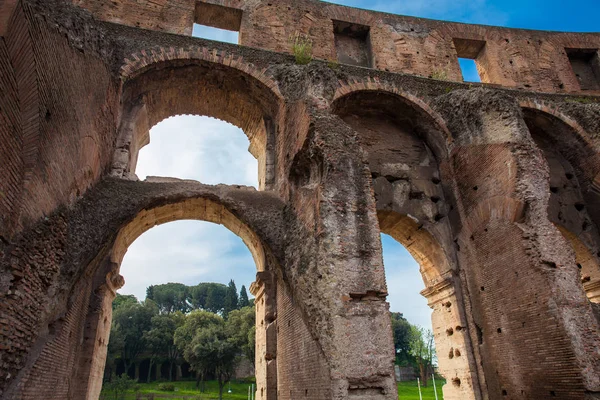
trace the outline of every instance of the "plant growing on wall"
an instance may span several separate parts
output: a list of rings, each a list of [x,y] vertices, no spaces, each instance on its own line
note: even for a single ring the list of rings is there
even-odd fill
[[[290,39],[293,55],[294,53],[296,63],[300,65],[304,65],[309,64],[312,60],[312,41],[307,35],[296,32],[295,34],[290,37]]]

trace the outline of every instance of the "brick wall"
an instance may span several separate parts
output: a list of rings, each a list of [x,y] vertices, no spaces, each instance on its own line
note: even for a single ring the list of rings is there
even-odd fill
[[[457,57],[475,58],[483,82],[505,86],[554,92],[598,91],[600,76],[598,53],[592,51],[600,48],[600,34],[544,32],[442,22],[362,10],[310,0],[295,1],[285,0],[276,2],[264,0],[256,2],[232,1],[206,1],[206,10],[196,9],[192,0],[181,0],[177,2],[99,1],[78,0],[74,3],[91,10],[98,18],[128,25],[173,33],[190,34],[194,21],[235,29],[226,19],[229,14],[242,12],[240,31],[241,44],[281,52],[291,52],[290,37],[297,33],[308,35],[313,41],[314,57],[327,60],[338,60],[343,63],[356,64],[343,44],[347,42],[362,48],[359,65],[395,72],[460,81],[462,77]],[[205,18],[194,16],[194,12],[209,14],[213,4],[230,8],[230,13],[222,12],[223,20],[216,20],[212,14]],[[576,72],[581,76],[581,64],[586,72],[587,82],[582,86]],[[571,49],[584,49],[588,52],[580,56]],[[334,34],[345,30],[354,34]]]
[[[294,303],[287,289],[282,283],[278,284],[277,297],[278,312],[277,327],[278,393],[277,400],[294,400],[304,398],[318,400],[332,399],[329,367],[322,350],[317,342],[311,335],[299,309]]]
[[[2,112],[0,120],[0,158],[4,166],[0,176],[0,232],[0,236],[8,237],[15,228],[21,195],[21,186],[23,170],[21,118],[19,103],[17,78],[11,62],[10,54],[4,38],[0,38],[0,93],[0,108]]]

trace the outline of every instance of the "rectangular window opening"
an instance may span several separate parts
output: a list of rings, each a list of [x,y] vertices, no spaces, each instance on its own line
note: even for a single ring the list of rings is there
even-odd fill
[[[474,59],[462,58],[458,58],[459,63],[461,70],[464,83],[465,82],[482,82],[478,71],[476,62]]]
[[[453,40],[463,78],[464,82],[482,82],[477,66],[477,61],[486,45],[486,42],[481,40],[463,39],[455,39]]]
[[[339,62],[345,64],[372,68],[372,55],[370,39],[370,27],[341,21],[333,20],[336,53]]]
[[[600,90],[600,57],[598,53],[598,49],[578,49],[568,48],[565,49],[573,71],[579,83],[581,90]]]
[[[238,44],[242,18],[242,10],[234,8],[201,2],[197,2],[195,12],[195,21],[193,28],[192,36],[195,37],[224,42]]]

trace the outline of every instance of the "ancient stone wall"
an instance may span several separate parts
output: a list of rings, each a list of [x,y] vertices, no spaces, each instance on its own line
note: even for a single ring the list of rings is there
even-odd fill
[[[600,332],[597,303],[600,289],[600,107],[594,83],[600,35],[538,32],[445,23],[364,11],[308,0],[298,2],[228,1],[192,2],[24,0],[0,4],[0,21],[12,21],[0,31],[0,396],[4,399],[98,399],[108,336],[112,293],[122,282],[117,270],[128,247],[139,235],[156,225],[182,219],[198,219],[222,224],[244,240],[254,257],[259,274],[254,289],[262,301],[257,309],[257,383],[261,399],[397,399],[393,365],[394,356],[387,293],[379,233],[388,233],[405,246],[419,263],[430,307],[441,372],[446,378],[444,399],[594,399],[600,395]],[[261,170],[260,190],[161,178],[139,182],[134,173],[139,149],[147,143],[149,129],[164,118],[185,113],[217,117],[240,126],[248,136]],[[191,38],[192,22],[239,30],[244,47]],[[313,37],[316,59],[308,65],[296,65],[287,38],[296,31]],[[456,57],[476,57],[483,80],[497,85],[462,84]]]
[[[457,57],[475,60],[482,82],[517,88],[553,92],[600,91],[600,41],[597,35],[534,31],[443,22],[362,10],[309,0],[297,1],[273,1],[215,0],[197,1],[185,0],[176,2],[102,1],[76,0],[75,4],[90,10],[100,19],[123,24],[173,33],[191,34],[193,22],[240,32],[240,44],[286,53],[291,53],[290,38],[297,34],[307,35],[313,42],[314,56],[320,59],[396,72],[454,81],[463,81]]]

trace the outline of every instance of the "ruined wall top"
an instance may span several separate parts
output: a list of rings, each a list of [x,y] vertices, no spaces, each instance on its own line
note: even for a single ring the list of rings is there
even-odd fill
[[[452,81],[463,81],[458,58],[475,59],[482,82],[512,88],[553,93],[578,92],[589,94],[600,94],[600,33],[570,33],[537,31],[445,22],[369,11],[312,0],[72,0],[75,4],[92,12],[98,19],[148,29],[191,36],[194,23],[240,32],[240,44],[252,47],[286,53],[291,53],[290,37],[296,34],[308,35],[312,39],[314,58],[377,69]]]

